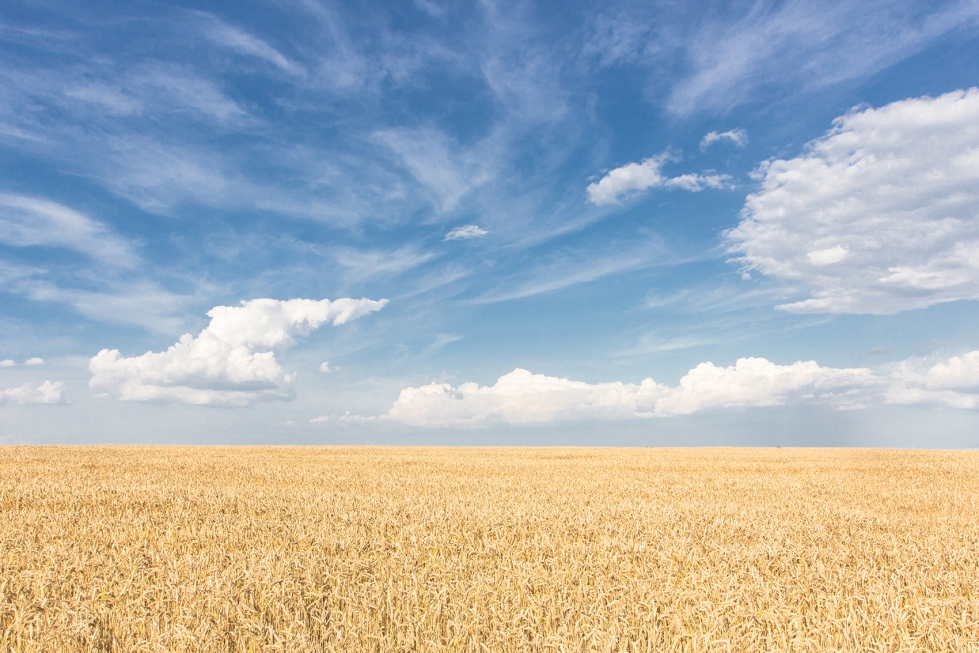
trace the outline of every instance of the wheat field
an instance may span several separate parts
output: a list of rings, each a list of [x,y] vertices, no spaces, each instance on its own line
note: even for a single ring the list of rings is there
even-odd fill
[[[979,453],[817,449],[381,448],[3,447],[0,451],[0,642],[4,651],[979,651]]]

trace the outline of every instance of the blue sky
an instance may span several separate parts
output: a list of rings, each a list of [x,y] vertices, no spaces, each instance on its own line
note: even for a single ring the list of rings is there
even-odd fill
[[[977,446],[979,429],[979,35],[979,2],[450,3],[433,0],[358,4],[298,0],[226,3],[68,2],[5,2],[0,26],[0,442],[331,443]]]

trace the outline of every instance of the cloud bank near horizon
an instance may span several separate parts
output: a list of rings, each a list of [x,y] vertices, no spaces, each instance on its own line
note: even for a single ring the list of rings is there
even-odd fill
[[[742,358],[725,368],[706,361],[691,369],[673,388],[648,378],[637,384],[614,382],[593,384],[538,374],[520,368],[500,377],[494,385],[434,383],[402,390],[388,413],[380,416],[341,415],[316,417],[311,423],[329,422],[358,423],[389,420],[415,426],[446,427],[456,426],[475,427],[501,423],[518,425],[541,424],[579,420],[615,420],[676,417],[716,409],[774,406],[805,402],[821,404],[836,410],[854,410],[882,404],[941,406],[962,409],[979,409],[979,350],[937,362],[924,358],[912,358],[874,372],[868,368],[835,368],[819,366],[815,361],[800,361],[782,366],[763,358]]]

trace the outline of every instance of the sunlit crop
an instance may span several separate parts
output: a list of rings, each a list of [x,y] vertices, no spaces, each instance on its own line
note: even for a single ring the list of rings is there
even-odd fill
[[[979,651],[979,452],[761,449],[105,448],[0,448],[0,650],[14,651]]]

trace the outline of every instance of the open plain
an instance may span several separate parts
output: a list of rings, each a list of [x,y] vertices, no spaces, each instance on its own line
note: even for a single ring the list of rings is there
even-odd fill
[[[0,449],[0,650],[19,651],[979,651],[979,453],[834,449],[348,448],[7,447]]]

